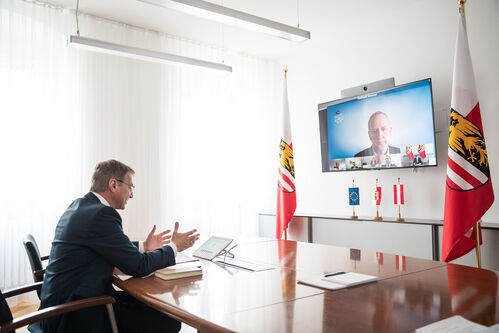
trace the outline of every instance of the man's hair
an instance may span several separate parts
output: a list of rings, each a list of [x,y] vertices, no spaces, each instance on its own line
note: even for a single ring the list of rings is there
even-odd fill
[[[133,169],[119,161],[115,160],[110,160],[106,161],[100,162],[95,166],[94,172],[92,176],[92,182],[91,186],[90,191],[95,192],[103,192],[107,190],[109,181],[111,179],[123,180],[126,174],[126,173],[130,172],[131,174],[135,173]]]
[[[387,114],[383,112],[379,111],[377,111],[371,115],[368,121],[368,130],[372,129],[370,128],[371,120],[375,117],[379,115],[384,115],[389,122],[389,118]]]

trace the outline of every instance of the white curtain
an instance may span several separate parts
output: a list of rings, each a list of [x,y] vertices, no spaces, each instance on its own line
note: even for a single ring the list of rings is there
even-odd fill
[[[93,167],[99,161],[114,158],[126,163],[136,170],[134,197],[122,213],[125,231],[133,239],[143,239],[154,223],[162,229],[173,227],[173,221],[180,220],[182,229],[198,228],[204,237],[215,234],[238,238],[257,234],[258,192],[261,187],[275,186],[273,175],[275,171],[275,115],[279,109],[281,76],[273,61],[240,54],[225,55],[225,61],[234,67],[233,73],[175,65],[162,65],[65,47],[65,36],[75,33],[74,13],[42,4],[17,0],[1,0],[0,5],[0,140],[2,188],[0,192],[0,289],[5,289],[33,281],[22,241],[24,234],[33,233],[43,254],[48,254],[56,223],[64,210],[74,199],[88,192]],[[220,49],[146,30],[80,14],[80,32],[84,36],[218,62],[224,57]]]

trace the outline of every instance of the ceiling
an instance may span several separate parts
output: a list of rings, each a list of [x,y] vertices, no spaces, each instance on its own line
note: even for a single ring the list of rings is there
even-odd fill
[[[135,0],[79,0],[79,11],[89,14],[108,19],[166,33],[172,35],[224,48],[228,52],[241,52],[271,59],[278,59],[292,53],[310,43],[311,41],[297,43],[255,32],[249,31],[178,12],[170,9],[157,7]],[[211,2],[296,27],[298,20],[297,0],[254,0],[250,1],[240,0],[220,0]],[[76,0],[43,0],[49,3],[71,9],[76,9]],[[300,18],[300,28],[311,31],[309,26]],[[84,27],[80,25],[80,33],[85,36]],[[312,39],[314,35],[312,31]]]

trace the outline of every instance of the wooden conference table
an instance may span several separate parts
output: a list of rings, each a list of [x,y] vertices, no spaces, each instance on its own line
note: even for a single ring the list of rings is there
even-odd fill
[[[271,266],[275,269],[256,272],[245,271],[202,260],[203,276],[166,281],[155,277],[125,279],[115,275],[114,284],[143,302],[203,332],[412,332],[417,328],[454,315],[460,315],[479,324],[489,326],[499,322],[497,299],[498,272],[458,265],[376,252],[282,240],[261,239],[239,244],[234,250],[237,259]],[[324,290],[295,282],[300,276],[321,274],[336,271],[350,271],[379,276],[377,282],[334,291]]]

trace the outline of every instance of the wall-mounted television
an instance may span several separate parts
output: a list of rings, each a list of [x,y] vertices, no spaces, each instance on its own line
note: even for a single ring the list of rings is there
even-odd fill
[[[437,166],[437,154],[436,150],[431,79],[426,79],[360,95],[322,103],[318,105],[322,161],[322,172],[328,172],[423,167]]]

